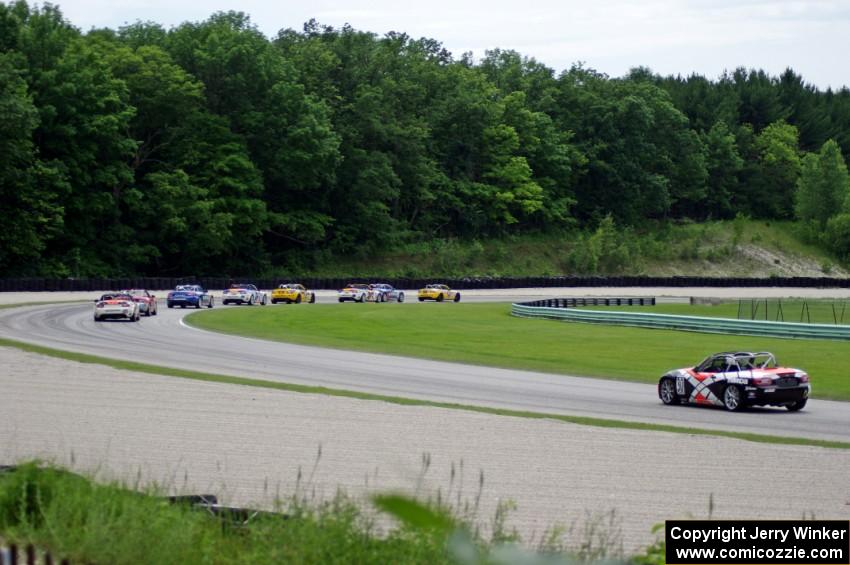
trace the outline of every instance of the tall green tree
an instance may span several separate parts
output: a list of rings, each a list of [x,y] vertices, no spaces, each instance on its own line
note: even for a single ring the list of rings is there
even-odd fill
[[[245,139],[253,162],[262,174],[271,230],[282,235],[279,245],[290,245],[294,242],[314,242],[323,240],[333,219],[323,212],[334,184],[339,156],[339,139],[332,127],[327,109],[322,102],[307,94],[298,80],[298,72],[256,28],[245,14],[234,12],[216,14],[200,24],[185,23],[168,34],[166,46],[176,62],[204,84],[209,111],[228,118],[231,130]]]
[[[739,186],[739,175],[744,163],[739,154],[735,136],[729,129],[725,122],[719,121],[713,125],[709,131],[703,134],[703,143],[706,149],[706,167],[708,175],[704,213],[697,216],[699,218],[730,218],[735,216],[735,199],[737,195]]]
[[[649,81],[613,80],[581,67],[575,67],[561,76],[558,105],[561,110],[555,119],[561,128],[575,132],[574,142],[587,158],[586,170],[576,184],[577,210],[583,219],[598,220],[610,213],[620,224],[633,225],[646,218],[665,218],[674,210],[685,213],[704,197],[706,175],[702,142],[688,127],[687,118],[673,106],[667,93]]]
[[[0,216],[0,273],[7,274],[30,275],[41,274],[40,256],[61,230],[63,217],[59,199],[60,191],[66,188],[56,170],[40,161],[31,138],[38,124],[38,113],[16,66],[14,56],[0,52],[0,200],[3,204],[3,212]]]
[[[44,163],[58,171],[60,185],[68,188],[59,201],[64,213],[64,228],[44,255],[45,263],[52,263],[54,271],[77,275],[96,274],[121,271],[120,251],[129,236],[122,222],[120,203],[124,189],[132,178],[129,161],[136,144],[126,133],[134,110],[128,103],[127,86],[113,75],[102,53],[65,20],[58,8],[50,5],[26,9],[19,3],[14,6],[22,23],[18,44],[19,52],[26,62],[25,81],[40,118],[32,135],[40,158]]]
[[[800,154],[798,146],[798,133],[795,127],[780,120],[767,126],[755,139],[755,146],[758,152],[758,176],[754,180],[750,197],[750,204],[756,216],[773,218],[789,218],[793,216],[794,195],[800,173]]]
[[[798,218],[816,223],[821,229],[825,227],[829,218],[837,214],[842,208],[850,195],[850,175],[838,144],[833,140],[828,140],[822,147],[818,154],[806,154],[802,160],[801,173],[797,185],[795,212]]]

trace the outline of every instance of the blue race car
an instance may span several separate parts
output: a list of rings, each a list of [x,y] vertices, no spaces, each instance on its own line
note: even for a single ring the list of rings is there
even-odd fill
[[[213,308],[214,304],[214,297],[200,285],[177,285],[175,290],[168,293],[167,298],[167,307],[172,308],[176,306],[183,308],[190,306],[198,309],[202,307]]]

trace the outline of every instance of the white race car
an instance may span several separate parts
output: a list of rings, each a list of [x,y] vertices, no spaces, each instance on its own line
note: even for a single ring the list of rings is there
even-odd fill
[[[99,299],[95,301],[94,318],[95,323],[108,319],[125,319],[134,322],[140,321],[140,307],[139,303],[135,302],[131,295],[124,293],[109,293],[102,295]]]
[[[349,301],[360,302],[364,302],[368,299],[369,288],[369,284],[353,283],[348,285],[338,292],[338,301],[341,302]]]
[[[255,305],[254,304],[266,305],[268,298],[267,294],[259,290],[254,284],[233,284],[230,288],[223,291],[222,302],[225,306],[232,303],[239,304]]]

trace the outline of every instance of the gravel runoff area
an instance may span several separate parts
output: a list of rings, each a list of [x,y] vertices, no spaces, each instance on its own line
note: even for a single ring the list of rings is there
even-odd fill
[[[462,290],[463,301],[485,301],[504,302],[561,297],[606,296],[636,297],[649,296],[676,298],[690,297],[735,299],[740,298],[784,298],[788,297],[838,299],[850,298],[850,288],[801,288],[779,287],[610,287],[545,287],[539,288]],[[88,301],[96,299],[104,292],[0,292],[0,304],[63,301]],[[316,292],[318,302],[336,302],[337,291],[331,290],[320,290]],[[414,303],[416,289],[405,289],[410,303]],[[152,291],[162,302],[169,290]],[[221,297],[220,291],[212,291],[218,301]]]
[[[109,367],[65,361],[0,346],[0,465],[37,457],[110,479],[166,485],[174,492],[219,494],[227,504],[269,508],[276,494],[293,494],[300,468],[302,492],[328,499],[340,488],[353,496],[392,490],[449,495],[449,499],[473,502],[479,489],[480,472],[484,478],[478,518],[485,525],[491,519],[500,500],[517,503],[508,521],[528,543],[539,539],[547,527],[559,524],[578,528],[571,540],[582,541],[581,528],[591,517],[615,511],[615,531],[620,530],[625,551],[632,552],[652,542],[651,526],[668,518],[706,518],[711,497],[716,518],[789,519],[804,516],[844,519],[850,510],[850,451],[798,446],[769,445],[722,438],[582,426],[548,420],[533,420],[427,407],[417,407],[197,381],[116,370]],[[430,457],[430,467],[423,473],[423,457]]]

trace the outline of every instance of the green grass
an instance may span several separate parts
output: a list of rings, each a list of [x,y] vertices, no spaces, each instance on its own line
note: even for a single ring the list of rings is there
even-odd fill
[[[510,306],[506,304],[448,304],[426,303],[405,306],[368,304],[318,305],[295,307],[224,309],[189,315],[186,322],[203,329],[279,341],[393,354],[501,367],[653,383],[668,369],[695,364],[711,352],[734,350],[772,351],[783,364],[804,369],[812,375],[814,397],[850,401],[850,381],[844,368],[850,356],[850,343],[814,340],[794,340],[694,333],[514,318],[509,315]]]
[[[327,502],[312,502],[297,493],[280,503],[288,518],[269,514],[255,517],[245,526],[236,525],[185,505],[172,505],[160,499],[165,489],[149,488],[141,493],[118,484],[100,485],[86,478],[55,468],[40,468],[34,464],[27,464],[10,473],[0,474],[0,536],[21,544],[31,543],[73,563],[101,563],[122,564],[155,563],[449,563],[453,561],[446,549],[444,532],[395,528],[383,536],[358,504],[341,494]]]
[[[765,443],[788,445],[803,445],[839,449],[850,449],[850,442],[846,442],[748,433],[717,429],[708,429],[568,415],[512,410],[452,403],[430,401],[336,389],[309,386],[185,370],[125,361],[66,351],[0,338],[0,346],[14,347],[25,351],[78,362],[103,365],[123,370],[210,382],[247,386],[299,393],[320,394],[356,399],[381,401],[399,405],[422,406],[469,411],[486,414],[535,419],[548,419],[568,423],[608,428],[627,429],[713,436]]]
[[[535,547],[524,548],[522,538],[510,523],[510,513],[517,507],[510,501],[500,501],[484,529],[479,509],[484,487],[483,474],[477,492],[464,495],[456,487],[453,473],[446,494],[422,492],[417,497],[395,493],[378,493],[367,499],[355,499],[340,491],[331,499],[316,498],[310,481],[297,481],[294,492],[274,501],[274,511],[254,514],[245,522],[209,513],[206,509],[167,502],[168,484],[143,487],[114,482],[107,484],[33,460],[0,475],[0,542],[34,546],[38,553],[49,552],[54,562],[127,564],[144,563],[307,563],[408,564],[510,563],[514,565],[594,564],[621,565],[660,562],[665,547],[658,541],[627,560],[622,548],[622,531],[615,513],[591,514],[569,527],[555,523],[527,542]],[[393,520],[377,526],[375,510]],[[429,464],[423,462],[423,474]]]

